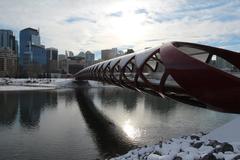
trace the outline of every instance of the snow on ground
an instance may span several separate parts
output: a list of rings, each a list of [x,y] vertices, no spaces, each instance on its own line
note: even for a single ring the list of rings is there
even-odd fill
[[[38,90],[47,90],[56,89],[53,87],[36,87],[22,86],[0,86],[0,91],[23,91]]]
[[[178,138],[173,138],[167,141],[161,142],[155,145],[138,148],[130,151],[126,154],[118,157],[113,158],[110,160],[136,160],[140,159],[149,160],[240,160],[240,126],[239,128],[240,121],[240,117],[223,126],[214,130],[208,134],[201,133],[194,135],[189,136],[185,136]]]
[[[59,88],[68,87],[72,86],[72,81],[73,83],[74,79],[48,79],[50,78],[42,79],[23,79],[5,78],[0,78],[0,91],[14,91],[19,90],[17,91],[24,90],[43,90],[55,89]]]

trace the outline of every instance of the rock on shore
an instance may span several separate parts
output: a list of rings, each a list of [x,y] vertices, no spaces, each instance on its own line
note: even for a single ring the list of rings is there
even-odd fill
[[[163,142],[159,142],[158,144],[151,146],[147,146],[135,149],[130,151],[126,154],[118,157],[113,158],[110,160],[135,160],[139,159],[148,160],[235,160],[240,159],[240,142],[230,143],[224,142],[220,142],[216,140],[206,140],[204,133],[189,136],[185,136],[178,138],[173,138],[167,141]]]

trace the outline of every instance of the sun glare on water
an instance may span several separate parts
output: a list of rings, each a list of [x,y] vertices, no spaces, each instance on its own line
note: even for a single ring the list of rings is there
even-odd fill
[[[125,122],[123,126],[122,125],[123,130],[127,135],[129,138],[133,139],[137,138],[141,136],[140,130],[139,129],[134,127],[131,122],[132,121],[128,120],[126,121]]]

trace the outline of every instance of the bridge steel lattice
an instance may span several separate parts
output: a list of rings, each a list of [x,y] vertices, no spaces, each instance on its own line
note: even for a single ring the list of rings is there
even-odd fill
[[[132,89],[138,91],[145,92],[162,97],[168,97],[185,103],[216,110],[223,112],[240,113],[240,79],[238,76],[238,70],[240,67],[240,54],[236,52],[198,44],[182,42],[170,42],[157,47],[146,50],[142,52],[129,54],[92,65],[78,72],[75,76],[77,80],[91,80],[98,81]]]

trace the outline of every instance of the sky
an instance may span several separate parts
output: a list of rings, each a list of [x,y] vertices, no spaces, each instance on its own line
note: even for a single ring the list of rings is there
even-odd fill
[[[65,50],[70,50],[77,54],[81,51],[85,51],[89,50],[95,53],[99,58],[99,50],[117,47],[118,49],[125,50],[132,47],[135,51],[141,50],[147,47],[154,47],[170,41],[183,41],[199,43],[232,50],[236,51],[240,51],[240,0],[168,0],[40,0],[0,0],[0,29],[9,29],[13,30],[17,38],[19,37],[19,31],[27,27],[40,28],[41,43],[47,47],[53,47],[58,48],[60,54],[63,54]]]

